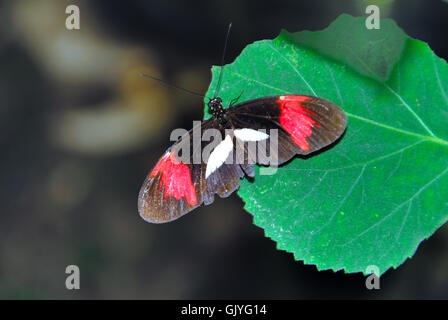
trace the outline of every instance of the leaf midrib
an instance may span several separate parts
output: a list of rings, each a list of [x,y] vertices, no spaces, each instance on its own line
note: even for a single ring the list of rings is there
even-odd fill
[[[428,136],[420,134],[406,130],[397,128],[384,124],[377,122],[373,120],[349,113],[344,111],[348,117],[349,117],[374,125],[386,129],[410,136],[417,137],[423,140],[445,146],[448,146],[448,141],[438,138],[434,136]],[[249,82],[253,82],[265,87],[271,89],[278,91],[282,94],[292,94],[284,90],[264,83],[255,79],[249,78],[239,73],[229,70],[225,72],[227,72],[228,72],[245,80]]]

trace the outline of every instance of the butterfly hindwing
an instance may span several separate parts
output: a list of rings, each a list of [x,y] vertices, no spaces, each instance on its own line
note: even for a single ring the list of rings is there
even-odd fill
[[[208,205],[212,203],[216,193],[221,197],[227,197],[239,187],[240,180],[246,172],[233,159],[235,151],[234,135],[225,136],[226,127],[221,125],[216,119],[212,118],[203,122],[201,126],[201,132],[210,129],[216,129],[220,132],[222,140],[218,140],[210,154],[202,153],[205,147],[214,141],[200,141],[199,145],[190,144],[190,160],[182,162],[179,158],[179,150],[182,145],[183,138],[193,142],[193,129],[181,138],[173,146],[168,149],[145,180],[140,191],[138,205],[140,215],[147,221],[153,223],[162,223],[174,220],[187,213],[202,204]],[[197,164],[193,157],[201,152],[201,161]],[[210,158],[214,159],[209,167]],[[206,171],[208,166],[210,172]]]

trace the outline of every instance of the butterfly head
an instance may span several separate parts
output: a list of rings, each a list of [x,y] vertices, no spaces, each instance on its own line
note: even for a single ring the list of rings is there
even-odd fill
[[[225,114],[225,110],[223,107],[222,103],[222,99],[218,97],[215,97],[208,102],[209,111],[211,114],[219,119],[223,119]]]

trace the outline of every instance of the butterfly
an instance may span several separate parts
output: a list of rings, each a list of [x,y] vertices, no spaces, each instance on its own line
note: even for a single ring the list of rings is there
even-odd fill
[[[212,117],[202,122],[198,128],[194,128],[184,135],[166,151],[146,178],[141,188],[138,199],[138,209],[141,217],[151,223],[163,223],[175,220],[201,205],[208,205],[212,203],[216,194],[222,198],[227,197],[239,188],[241,178],[246,176],[253,178],[255,174],[254,165],[281,165],[296,155],[306,155],[321,149],[335,142],[344,132],[347,122],[346,115],[340,107],[325,99],[313,96],[289,94],[257,98],[224,108],[222,98],[216,97],[209,100],[208,107]],[[194,140],[194,132],[199,129],[203,132],[210,130],[218,133],[215,143],[203,139],[198,143],[184,143]],[[276,146],[275,155],[257,151],[261,149],[272,151],[274,143]],[[251,142],[264,143],[262,147],[258,144],[255,149],[249,147]],[[199,155],[203,156],[199,162],[193,159]]]

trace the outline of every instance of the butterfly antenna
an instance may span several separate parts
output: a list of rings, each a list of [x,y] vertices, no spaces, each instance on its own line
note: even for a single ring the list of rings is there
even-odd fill
[[[146,77],[159,82],[167,87],[175,88],[176,89],[189,93],[193,95],[199,96],[204,98],[207,97],[201,94],[178,86],[168,83],[163,80],[157,78],[144,73],[142,73],[141,76]]]
[[[218,82],[216,88],[215,87],[214,97],[216,97],[221,83],[223,71],[224,62],[226,53],[227,46],[229,38],[232,25],[232,23],[230,23],[228,27],[228,28],[225,41],[224,48],[221,61],[221,67]]]

